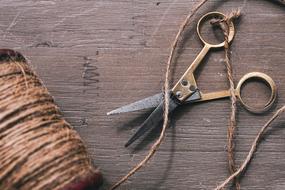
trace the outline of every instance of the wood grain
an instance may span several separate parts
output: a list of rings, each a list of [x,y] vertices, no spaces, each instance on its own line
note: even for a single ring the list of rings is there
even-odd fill
[[[130,0],[98,0],[92,1],[84,0],[54,1],[14,0],[1,0],[0,15],[1,15],[0,28],[1,47],[15,49],[25,54],[56,100],[68,121],[75,127],[86,143],[95,164],[101,168],[105,178],[104,189],[119,179],[145,155],[155,137],[150,135],[138,145],[125,150],[123,145],[141,122],[146,118],[148,112],[139,112],[117,116],[107,117],[106,112],[123,105],[161,91],[164,76],[165,66],[170,47],[180,24],[197,1],[177,0],[148,1]],[[211,189],[228,175],[225,149],[226,141],[226,131],[230,110],[230,100],[220,100],[183,107],[173,117],[173,126],[168,129],[167,136],[160,149],[148,165],[128,181],[121,189]],[[232,45],[232,59],[236,83],[246,72],[257,71],[264,72],[272,77],[277,84],[279,97],[276,106],[264,115],[252,115],[239,106],[238,115],[237,163],[241,163],[249,149],[250,145],[261,126],[266,122],[277,108],[285,104],[285,66],[284,62],[285,34],[284,6],[265,0],[253,0],[247,2],[243,10],[243,15],[238,24],[236,36]],[[285,130],[283,129],[285,117],[283,117],[266,136],[241,183],[243,188],[249,190],[285,189]],[[223,56],[223,51],[211,53],[197,73],[199,88],[205,91],[213,91],[227,88],[227,83],[224,65],[219,61]],[[174,73],[173,80],[176,81],[202,48],[195,31],[195,24],[188,28],[187,36],[173,69]],[[194,22],[206,12],[218,10],[226,13],[242,4],[243,0],[227,1],[210,0],[195,17]],[[250,85],[245,89],[248,102],[260,104],[269,96],[263,85]]]

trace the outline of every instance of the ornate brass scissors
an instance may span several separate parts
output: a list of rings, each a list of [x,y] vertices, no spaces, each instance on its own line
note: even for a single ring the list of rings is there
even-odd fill
[[[204,45],[203,49],[201,51],[180,79],[170,91],[169,109],[169,113],[173,112],[176,108],[183,104],[187,104],[212,100],[229,97],[231,92],[228,90],[216,91],[218,92],[205,93],[201,92],[198,87],[194,75],[194,71],[199,65],[210,49],[220,48],[224,47],[224,42],[217,44],[213,44],[208,42],[202,37],[201,32],[201,24],[210,18],[225,18],[225,15],[219,12],[210,12],[202,17],[198,22],[197,27],[197,32],[200,39]],[[254,113],[258,113],[263,112],[269,109],[272,105],[276,98],[276,86],[272,78],[267,75],[263,73],[257,72],[252,72],[244,75],[240,80],[237,85],[235,89],[235,94],[245,109],[249,111]],[[127,147],[145,133],[149,130],[157,126],[163,118],[163,95],[164,94],[160,93],[155,95],[138,101],[124,106],[107,113],[109,115],[140,110],[148,108],[155,108],[153,112],[149,116],[142,124],[136,132],[129,140],[125,145]],[[269,101],[265,104],[263,108],[258,109],[250,106],[245,103],[242,98],[241,93],[241,88],[246,81],[254,78],[260,80],[268,84],[271,90],[271,95]],[[233,39],[235,31],[232,21],[229,26],[229,41],[231,42]]]

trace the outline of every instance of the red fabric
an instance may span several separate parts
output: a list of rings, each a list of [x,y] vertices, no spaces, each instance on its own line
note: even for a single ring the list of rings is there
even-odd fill
[[[0,61],[14,60],[15,61],[25,61],[25,59],[23,55],[16,51],[9,49],[0,49]]]
[[[81,179],[73,183],[68,185],[61,190],[98,190],[101,185],[102,185],[103,179],[101,174],[99,173],[95,173],[91,175],[93,176],[89,176]]]

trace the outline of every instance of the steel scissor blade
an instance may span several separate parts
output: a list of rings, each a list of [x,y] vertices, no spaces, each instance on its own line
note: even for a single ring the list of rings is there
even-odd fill
[[[125,147],[127,147],[144,134],[149,130],[157,126],[159,122],[161,122],[163,118],[164,104],[164,103],[162,100],[159,105],[157,107],[151,114],[143,123],[133,136],[131,137],[125,145]],[[170,96],[169,105],[169,113],[173,112],[180,104],[179,105],[178,100],[175,100],[176,98],[172,96]]]
[[[164,103],[162,99],[159,104],[156,108],[151,114],[143,123],[133,136],[131,137],[125,145],[126,148],[144,134],[151,129],[155,128],[163,119]],[[181,105],[180,101],[170,92],[169,109],[169,113],[171,113],[180,105]],[[200,93],[201,92],[197,89],[187,100],[186,103],[190,103],[200,99],[201,98]]]
[[[107,113],[107,115],[111,115],[116,114],[129,112],[141,110],[149,108],[153,108],[158,106],[162,100],[163,98],[163,94],[161,93],[148,97],[143,99],[127,105],[121,107],[111,111]]]

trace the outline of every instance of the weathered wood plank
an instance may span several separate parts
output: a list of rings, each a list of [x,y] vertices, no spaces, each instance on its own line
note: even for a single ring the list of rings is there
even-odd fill
[[[171,44],[180,24],[197,1],[182,0],[144,1],[135,0],[99,1],[76,0],[64,1],[2,0],[0,10],[0,29],[1,47],[17,49],[26,55],[57,101],[68,121],[72,123],[85,141],[96,164],[101,168],[106,180],[105,187],[119,179],[123,175],[143,157],[153,141],[153,137],[148,138],[137,148],[124,149],[123,145],[147,115],[143,112],[107,117],[105,113],[119,106],[159,92],[163,82],[165,65]],[[226,163],[226,130],[230,110],[228,99],[185,107],[178,111],[173,118],[175,127],[169,129],[165,140],[157,154],[145,168],[129,180],[121,189],[211,189],[228,175]],[[264,115],[252,115],[239,106],[237,152],[238,164],[243,160],[256,134],[260,128],[276,109],[285,103],[284,68],[285,30],[284,8],[270,1],[253,0],[248,2],[243,10],[244,14],[237,27],[237,34],[232,45],[234,74],[236,81],[246,73],[252,71],[266,72],[277,82],[279,96],[277,106]],[[276,125],[261,145],[241,185],[247,190],[284,189],[285,185],[285,142],[283,126],[285,121],[284,116]],[[227,88],[225,69],[220,60],[223,56],[223,52],[216,52],[211,54],[197,73],[199,86],[202,90],[211,91]],[[177,80],[202,48],[195,32],[195,25],[191,25],[185,42],[175,65],[173,79]],[[194,18],[195,24],[200,16],[209,11],[217,10],[227,12],[243,4],[243,0],[222,2],[215,0],[210,0]],[[255,103],[264,102],[268,94],[262,86],[255,87],[251,85],[246,91],[256,91],[247,99]]]

